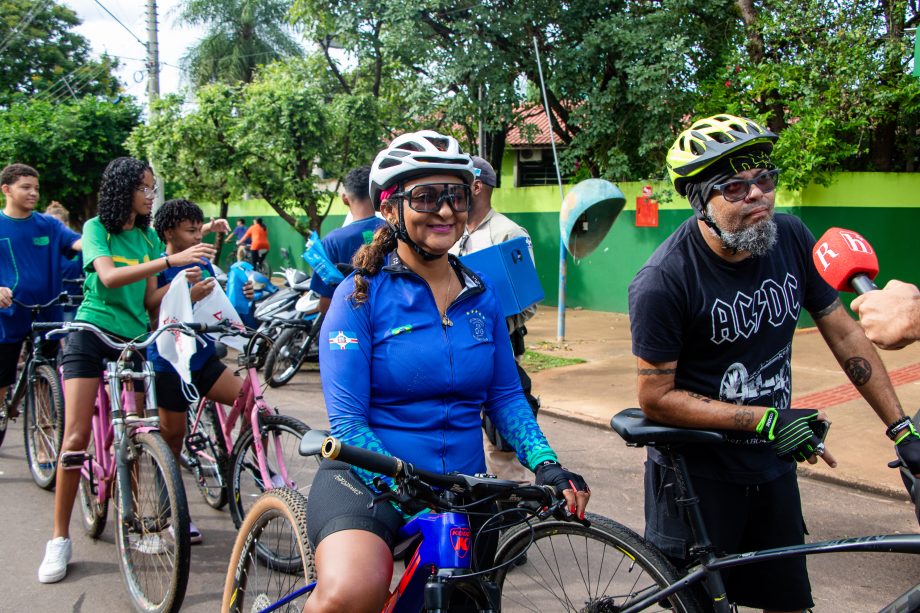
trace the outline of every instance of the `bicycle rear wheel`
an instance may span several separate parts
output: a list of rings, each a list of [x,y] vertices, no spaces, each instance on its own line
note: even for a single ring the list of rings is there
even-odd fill
[[[590,528],[574,522],[550,520],[533,525],[533,535],[527,526],[513,530],[501,538],[495,564],[512,563],[496,571],[495,579],[502,592],[501,609],[503,613],[514,613],[524,611],[570,611],[600,613],[620,611],[624,602],[644,596],[677,580],[678,573],[662,554],[631,530],[609,519],[588,513]],[[698,613],[701,609],[692,594],[684,590],[651,607],[647,611],[673,611],[681,613]]]
[[[319,464],[317,459],[299,456],[300,441],[310,428],[295,418],[279,415],[262,415],[260,419],[261,427],[261,444],[264,450],[267,467],[271,482],[266,484],[263,480],[252,430],[248,429],[239,436],[230,459],[230,481],[231,493],[229,506],[235,526],[239,528],[248,510],[264,491],[278,487],[289,487],[307,497]],[[286,483],[282,475],[282,467],[289,478]]]
[[[226,578],[221,611],[233,613],[244,613],[261,610],[315,581],[315,572],[312,550],[308,542],[306,522],[307,514],[306,500],[295,491],[285,488],[278,488],[265,493],[256,500],[245,519],[235,541]],[[298,561],[297,565],[288,569],[280,569],[266,560],[261,552],[267,549],[283,554],[287,559]],[[283,610],[300,612],[309,594],[307,593],[287,604]]]
[[[91,436],[85,453],[88,459],[84,463],[79,484],[79,496],[83,527],[86,534],[93,539],[97,539],[103,532],[106,524],[109,498],[104,496],[101,500],[98,494],[100,484],[97,471],[102,471],[96,461],[97,454],[95,448],[95,439]]]
[[[226,505],[228,498],[228,468],[229,456],[214,402],[207,400],[202,408],[196,431],[192,432],[196,416],[195,411],[189,411],[188,416],[189,435],[186,436],[183,453],[187,458],[191,472],[195,475],[197,487],[205,502],[214,509],[221,509]]]
[[[116,542],[121,572],[136,610],[146,613],[171,613],[179,610],[183,601],[188,579],[190,555],[189,523],[187,502],[179,471],[171,450],[157,433],[136,433],[132,437],[127,469],[131,490],[130,496],[132,509],[127,515],[119,509],[116,533]],[[123,480],[116,475],[116,501],[122,500],[120,489]]]
[[[34,482],[42,489],[49,490],[54,487],[57,467],[57,460],[63,436],[64,422],[64,403],[60,380],[56,371],[47,364],[40,364],[34,370],[26,397],[23,426],[24,442],[27,463]]]

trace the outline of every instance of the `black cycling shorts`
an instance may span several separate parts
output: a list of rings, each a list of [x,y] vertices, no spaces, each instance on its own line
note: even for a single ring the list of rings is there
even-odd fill
[[[178,374],[173,370],[168,372],[156,372],[156,393],[157,403],[160,408],[173,412],[186,412],[189,408],[189,403],[186,399],[182,389],[183,382]],[[212,355],[201,368],[192,373],[192,383],[201,399],[206,396],[226,369],[226,367],[216,355]]]
[[[338,531],[353,529],[362,530],[376,534],[392,549],[398,544],[398,534],[406,519],[388,502],[378,503],[368,510],[368,504],[374,499],[374,494],[352,470],[348,464],[336,461],[323,460],[315,476],[308,500],[307,523],[310,543],[315,550],[322,539]],[[477,568],[484,569],[491,566],[497,548],[498,532],[494,530],[480,535],[475,545]],[[498,511],[493,501],[470,509],[481,513],[469,515],[472,533],[477,535],[486,518]]]
[[[108,346],[92,332],[81,330],[76,330],[68,334],[63,353],[62,363],[64,379],[87,378],[99,378],[104,374],[106,362],[117,360],[121,352]],[[135,352],[131,358],[132,370],[140,372],[143,360],[140,355]],[[110,335],[121,342],[125,342],[129,339],[116,335]]]
[[[805,528],[795,470],[791,470],[776,479],[762,484],[739,484],[693,476],[692,483],[698,498],[708,534],[718,555],[747,552],[804,543]],[[804,555],[784,559],[739,566],[722,572],[729,600],[738,605],[761,609],[787,611],[808,609],[814,606]],[[678,494],[673,470],[647,459],[645,478],[646,539],[664,551],[679,568],[687,565],[690,529],[683,510],[675,501]]]

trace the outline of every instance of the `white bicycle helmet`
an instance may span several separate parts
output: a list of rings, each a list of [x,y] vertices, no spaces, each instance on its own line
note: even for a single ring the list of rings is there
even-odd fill
[[[390,145],[376,156],[372,166],[369,178],[369,192],[376,211],[380,208],[380,193],[396,184],[419,176],[431,174],[447,174],[459,177],[470,185],[474,178],[474,167],[471,157],[462,151],[458,142],[455,138],[428,129],[416,132],[404,134],[393,140]]]

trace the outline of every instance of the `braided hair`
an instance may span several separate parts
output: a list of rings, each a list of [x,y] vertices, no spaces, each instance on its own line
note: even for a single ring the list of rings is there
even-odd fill
[[[144,173],[148,171],[153,172],[151,166],[145,162],[131,157],[119,157],[110,162],[103,173],[99,191],[98,204],[98,214],[100,221],[107,231],[113,234],[119,234],[132,213],[132,204],[135,190],[142,185]],[[134,223],[135,228],[146,229],[150,224],[150,215],[136,215]]]
[[[352,260],[352,264],[355,268],[354,281],[354,290],[350,297],[350,301],[356,307],[366,302],[368,298],[368,285],[366,277],[374,275],[382,268],[386,255],[397,248],[397,239],[395,231],[388,223],[377,230],[371,243],[363,246],[358,250]]]
[[[177,228],[184,221],[190,221],[194,223],[203,223],[203,213],[199,206],[193,202],[185,199],[174,199],[166,202],[159,208],[154,217],[154,228],[161,241],[166,242],[165,231]]]

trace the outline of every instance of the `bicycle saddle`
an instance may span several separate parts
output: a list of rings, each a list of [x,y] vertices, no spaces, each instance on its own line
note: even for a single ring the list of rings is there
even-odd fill
[[[721,443],[725,441],[725,435],[719,432],[667,426],[648,420],[640,408],[628,408],[612,416],[610,424],[612,428],[629,446],[658,446],[679,443],[691,443],[695,444],[704,443]]]

